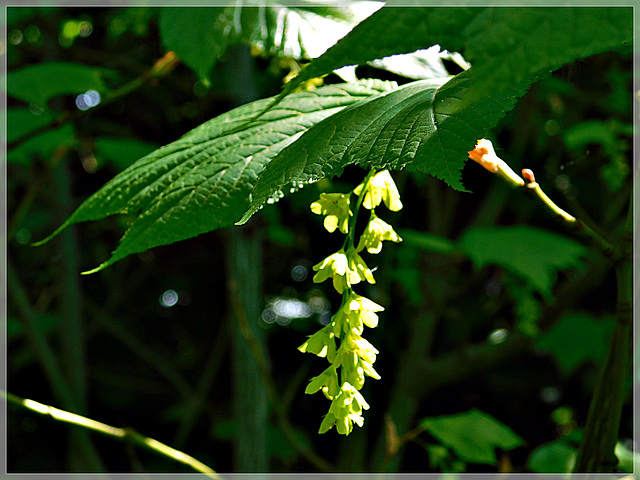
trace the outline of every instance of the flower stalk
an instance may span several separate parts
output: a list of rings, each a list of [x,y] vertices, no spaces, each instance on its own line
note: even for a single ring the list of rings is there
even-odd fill
[[[572,231],[585,237],[605,256],[618,262],[623,256],[621,250],[596,232],[581,220],[573,216],[554,203],[545,193],[535,179],[534,173],[529,169],[522,169],[522,176],[526,179],[527,183],[510,168],[504,160],[500,159],[495,153],[492,143],[486,139],[482,139],[477,142],[475,149],[468,152],[470,158],[491,172],[498,175],[513,187],[524,187],[533,192],[547,210],[562,220]]]
[[[362,426],[364,422],[363,411],[369,409],[369,405],[360,392],[365,382],[365,377],[381,379],[373,367],[378,350],[362,336],[365,327],[374,328],[378,325],[377,312],[384,311],[383,307],[355,292],[352,287],[361,282],[375,283],[374,275],[359,253],[365,249],[370,253],[376,254],[381,251],[383,241],[398,242],[402,240],[392,227],[375,214],[375,209],[383,202],[390,211],[399,211],[402,206],[397,188],[388,170],[378,172],[371,170],[363,182],[347,194],[334,193],[324,194],[310,206],[313,213],[324,215],[324,227],[331,233],[337,230],[346,235],[342,248],[313,267],[316,272],[313,282],[320,283],[331,278],[336,291],[343,296],[341,306],[328,324],[308,339],[299,349],[303,353],[312,353],[329,361],[330,366],[310,381],[304,393],[311,394],[321,391],[332,403],[320,426],[319,433],[324,433],[335,426],[338,433],[348,435],[353,429],[354,424]],[[361,206],[370,210],[369,221],[356,245],[355,228]],[[351,208],[351,197],[354,193],[358,197],[355,206]]]

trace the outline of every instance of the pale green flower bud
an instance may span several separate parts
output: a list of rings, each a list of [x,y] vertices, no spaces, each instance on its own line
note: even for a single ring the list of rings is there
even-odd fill
[[[314,202],[310,205],[311,211],[316,214],[325,215],[324,226],[329,232],[334,232],[338,227],[344,235],[348,232],[348,224],[349,218],[352,214],[349,208],[349,204],[350,194],[331,193],[331,194],[321,193],[319,199]]]
[[[318,272],[313,278],[314,283],[320,283],[326,280],[328,278],[332,276],[334,288],[341,294],[347,286],[349,286],[348,280],[345,276],[347,272],[349,264],[348,258],[342,250],[340,251],[331,255],[318,264],[313,266],[313,270]]]
[[[377,353],[379,352],[372,344],[362,337],[353,332],[343,339],[343,344],[346,344],[345,350],[355,352],[357,356],[371,364],[375,362]],[[343,345],[339,348],[342,349],[344,345]]]
[[[365,382],[365,375],[378,380],[380,377],[371,364],[358,357],[355,352],[350,352],[343,357],[350,360],[342,365],[343,369],[343,373],[345,380],[357,389],[361,389]]]
[[[374,285],[375,280],[371,271],[359,254],[354,249],[350,249],[347,251],[348,263],[348,275],[349,273],[348,281],[350,285],[358,283],[365,280]]]
[[[363,325],[373,328],[377,326],[378,322],[378,317],[374,312],[383,311],[383,307],[368,299],[352,292],[332,319],[333,331],[336,337],[340,337],[342,332],[351,330],[358,334],[363,333]]]
[[[371,218],[360,238],[360,239],[357,249],[358,253],[366,247],[368,252],[374,254],[379,253],[382,248],[382,241],[392,241],[396,243],[401,242],[402,238],[396,233],[390,225],[378,217],[372,212]]]
[[[308,340],[298,348],[300,352],[306,353],[304,352],[312,353],[320,357],[326,357],[332,364],[336,354],[336,347],[334,338],[334,334],[331,327],[328,325],[314,334],[308,337]]]
[[[354,422],[361,427],[365,421],[362,415],[362,411],[370,407],[357,389],[347,382],[344,382],[337,397],[333,400],[329,410],[329,413],[321,426],[321,432],[327,432],[332,426],[331,421],[335,422],[338,433],[348,435],[352,430]]]
[[[366,208],[371,210],[379,205],[382,200],[390,211],[398,211],[403,207],[398,190],[388,170],[383,170],[372,177],[369,181],[362,205]],[[360,195],[364,184],[360,184],[354,191],[355,195]]]
[[[333,400],[340,392],[337,375],[336,366],[331,366],[319,375],[311,379],[305,390],[306,395],[315,393],[319,390],[322,390],[325,395],[328,399]]]
[[[334,288],[341,294],[346,288],[365,280],[373,284],[375,280],[371,271],[361,257],[355,250],[350,248],[346,254],[342,250],[326,258],[322,262],[312,267],[317,273],[312,280],[316,283],[320,283],[332,276]]]
[[[319,434],[321,434],[325,433],[331,429],[334,425],[336,421],[335,417],[332,413],[328,413],[324,418],[319,429]]]
[[[371,328],[375,328],[378,323],[378,317],[374,312],[384,311],[384,308],[376,303],[362,296],[354,294],[350,299],[348,306],[350,310],[359,314],[364,324]]]

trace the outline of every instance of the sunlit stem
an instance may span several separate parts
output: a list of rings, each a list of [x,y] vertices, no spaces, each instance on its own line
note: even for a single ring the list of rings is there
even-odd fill
[[[559,207],[546,195],[537,182],[531,182],[526,185],[529,189],[534,191],[535,193],[546,206],[549,209],[555,214],[561,217],[564,221],[572,223],[576,221],[575,217],[574,217]]]
[[[218,480],[223,479],[214,470],[192,457],[182,452],[151,438],[142,435],[131,429],[114,427],[100,422],[29,399],[25,399],[10,393],[0,392],[7,400],[14,404],[64,423],[71,424],[109,436],[130,442],[163,455],[186,465],[198,472],[205,474],[210,478]]]
[[[606,256],[616,261],[622,257],[621,250],[600,235],[581,220],[574,217],[559,207],[544,193],[539,185],[535,180],[534,173],[529,169],[522,169],[522,176],[529,182],[526,187],[534,192],[546,207],[554,214],[562,219],[567,225],[571,227],[572,231],[588,238],[599,251]]]

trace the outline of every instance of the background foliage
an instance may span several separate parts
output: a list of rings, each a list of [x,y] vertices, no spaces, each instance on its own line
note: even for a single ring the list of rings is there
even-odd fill
[[[569,33],[553,26],[567,17],[533,17],[524,9],[458,9],[453,16],[435,9],[414,25],[408,8],[374,20],[383,23],[407,14],[407,29],[374,36],[365,22],[353,41],[362,49],[331,50],[284,88],[305,88],[284,98],[251,131],[227,134],[235,125],[223,116],[183,137],[191,129],[246,103],[279,94],[284,80],[329,44],[323,34],[300,39],[295,33],[338,23],[344,31],[358,15],[338,9],[279,9],[271,6],[238,14],[232,8],[179,12],[155,8],[8,8],[8,320],[8,389],[13,393],[139,431],[185,451],[219,471],[395,470],[400,471],[568,471],[573,461],[596,378],[613,326],[615,279],[608,260],[570,237],[534,200],[510,188],[473,163],[447,176],[417,150],[406,156],[370,154],[366,144],[342,143],[344,156],[329,157],[324,139],[327,122],[283,152],[290,136],[341,110],[339,120],[372,136],[401,135],[401,125],[390,131],[368,120],[367,110],[395,113],[406,106],[406,121],[421,124],[421,108],[438,98],[441,82],[427,79],[417,84],[367,57],[372,41],[378,52],[407,53],[436,44],[462,52],[486,80],[470,87],[466,71],[444,86],[461,93],[460,103],[443,112],[468,120],[482,106],[489,119],[464,132],[472,144],[480,128],[503,118],[491,134],[501,156],[515,168],[531,167],[549,194],[600,231],[614,237],[622,230],[631,191],[632,63],[630,48],[583,58],[585,41],[567,45]],[[299,353],[295,348],[339,306],[328,288],[311,283],[310,267],[340,246],[307,207],[323,191],[348,191],[362,179],[363,171],[349,163],[382,166],[416,159],[416,168],[394,172],[406,208],[390,216],[405,242],[386,248],[378,259],[378,281],[366,294],[387,307],[371,339],[381,352],[376,366],[383,379],[365,386],[371,406],[364,427],[345,438],[314,434],[325,408],[323,399],[303,395],[305,382],[320,362]],[[245,226],[204,233],[239,219],[248,203],[224,217],[202,206],[171,238],[156,230],[147,242],[125,251],[118,262],[94,275],[78,276],[104,262],[126,229],[150,218],[136,215],[145,204],[107,208],[103,195],[83,221],[118,212],[125,214],[68,228],[42,248],[30,247],[60,226],[78,205],[133,162],[180,137],[159,155],[186,170],[185,153],[205,142],[208,150],[237,152],[237,143],[250,148],[236,162],[267,149],[273,177],[287,180],[255,197],[263,203],[280,187],[288,194],[289,182],[309,179],[278,169],[320,158],[344,175],[312,184],[263,209]],[[167,459],[9,407],[9,471],[188,471]],[[622,471],[633,464],[629,379],[617,453]],[[603,52],[620,43],[620,31],[603,30],[577,10],[561,12],[584,27],[584,38],[610,38]],[[354,70],[358,77],[382,79],[347,87],[332,73],[319,86],[309,81],[349,62],[363,64]],[[256,361],[237,330],[243,314],[269,357]],[[433,56],[424,71],[461,73],[458,63]],[[461,168],[470,145],[448,138],[451,162]],[[259,100],[231,118],[236,122],[249,119],[271,100]],[[287,123],[289,109],[310,110],[304,123]],[[494,25],[519,32],[506,47]],[[510,112],[517,93],[531,85],[530,74],[540,78]],[[547,76],[539,65],[561,64],[581,58]],[[178,33],[192,23],[178,15],[202,20],[189,36]],[[621,21],[619,11],[603,9],[611,24]],[[141,163],[130,179],[154,173]],[[514,49],[526,56],[492,62]],[[152,206],[163,189],[143,192]],[[197,163],[215,178],[217,166]],[[198,49],[210,45],[211,56],[204,58]],[[147,251],[148,247],[185,239],[181,242]],[[279,136],[264,126],[277,121]],[[467,434],[482,429],[482,440]]]

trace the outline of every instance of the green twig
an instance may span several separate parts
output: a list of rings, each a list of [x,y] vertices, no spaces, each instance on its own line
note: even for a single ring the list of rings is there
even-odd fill
[[[114,438],[128,442],[154,452],[191,467],[195,471],[202,473],[213,479],[218,480],[223,479],[214,470],[192,457],[154,439],[145,436],[129,428],[118,428],[63,410],[28,399],[24,399],[16,395],[3,392],[3,396],[11,403],[61,422],[74,425]]]
[[[533,172],[529,169],[525,169],[521,171],[523,176],[529,182],[526,187],[535,193],[537,197],[547,210],[562,220],[563,223],[568,226],[571,231],[589,239],[595,248],[597,248],[603,255],[615,261],[622,259],[622,253],[619,248],[611,243],[592,229],[585,223],[581,220],[574,217],[556,205],[544,192],[536,181]]]

